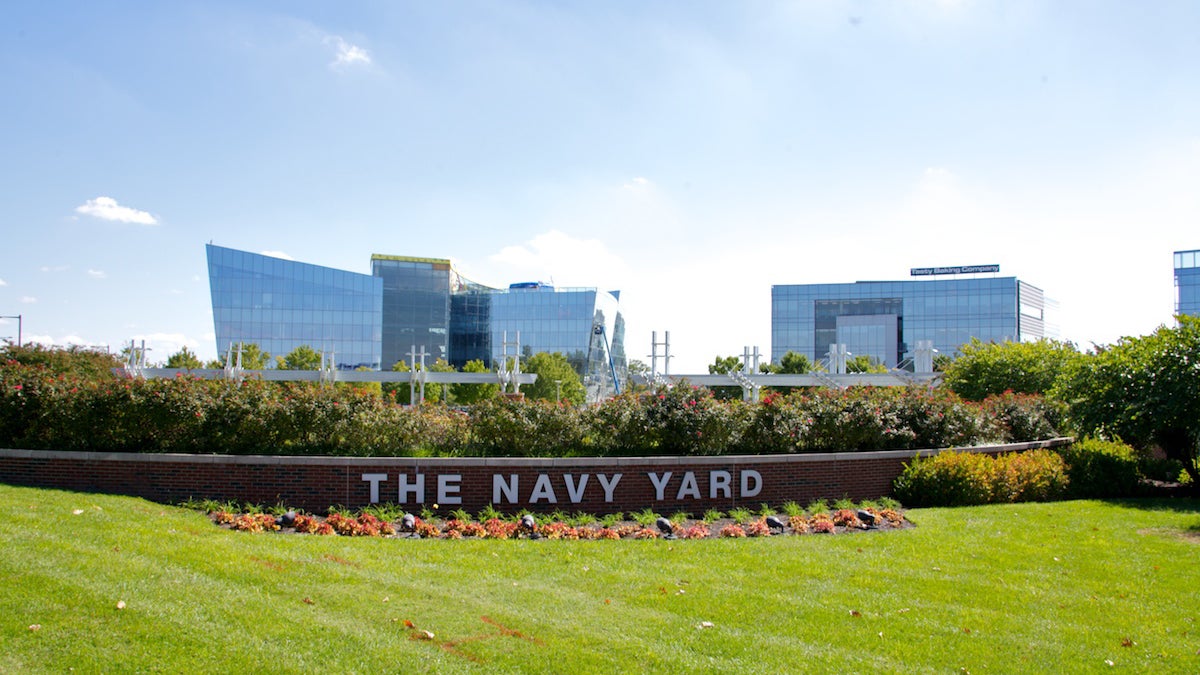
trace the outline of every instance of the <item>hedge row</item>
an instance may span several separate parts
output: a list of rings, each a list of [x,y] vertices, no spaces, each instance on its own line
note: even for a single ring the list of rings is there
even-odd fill
[[[761,454],[944,447],[1036,440],[1058,436],[1059,410],[1039,397],[1007,394],[972,404],[945,390],[886,388],[821,389],[769,395],[759,404],[716,400],[708,389],[685,385],[619,397],[588,409],[536,401],[488,400],[463,411],[439,405],[403,407],[370,392],[343,385],[325,387],[310,383],[225,382],[181,377],[168,380],[85,378],[10,361],[0,366],[0,447],[121,452],[168,452],[242,454],[319,454],[372,456],[564,456]]]
[[[926,458],[915,458],[895,481],[893,494],[908,506],[953,506],[1052,500],[1066,497],[1085,498],[1126,497],[1136,495],[1140,488],[1139,459],[1131,447],[1119,442],[1086,439],[1055,450],[1039,450],[993,456],[984,454],[948,451]]]

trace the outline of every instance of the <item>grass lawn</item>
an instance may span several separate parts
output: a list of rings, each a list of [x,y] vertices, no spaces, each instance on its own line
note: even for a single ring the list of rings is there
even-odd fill
[[[570,541],[407,540],[237,533],[217,528],[201,513],[127,498],[0,486],[0,671],[202,672],[843,673],[1200,672],[1200,501],[1072,502],[908,511],[917,528],[887,532],[700,541]]]

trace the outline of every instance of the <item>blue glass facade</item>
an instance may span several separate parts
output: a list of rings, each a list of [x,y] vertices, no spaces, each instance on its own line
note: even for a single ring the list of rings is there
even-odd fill
[[[373,276],[383,280],[382,320],[383,324],[381,352],[385,369],[389,369],[397,362],[402,360],[410,364],[421,360],[412,356],[424,349],[427,364],[431,364],[438,359],[449,360],[450,306],[452,269],[449,260],[376,255],[371,258]]]
[[[624,321],[619,310],[619,294],[600,291],[593,288],[559,289],[539,284],[517,285],[507,290],[495,290],[486,292],[490,302],[490,321],[491,363],[497,363],[504,354],[504,340],[515,343],[519,334],[521,350],[525,355],[542,352],[562,353],[586,381],[587,386],[597,387],[603,392],[611,392],[615,382],[623,382],[628,367],[624,346]],[[510,347],[507,353],[512,354],[515,347]]]
[[[1175,315],[1183,314],[1193,316],[1200,316],[1200,250],[1190,250],[1174,252],[1174,283],[1176,291]]]
[[[772,360],[777,363],[787,351],[801,353],[816,361],[826,358],[830,344],[845,344],[852,355],[869,355],[873,361],[893,368],[910,355],[918,340],[930,340],[940,353],[951,354],[973,338],[994,342],[1032,340],[1046,337],[1046,300],[1040,289],[1012,277],[863,282],[835,284],[779,285],[772,287]]]
[[[539,284],[516,284],[508,290],[493,289],[465,280],[447,260],[373,254],[369,276],[208,245],[208,259],[218,351],[223,352],[231,342],[255,343],[273,355],[285,355],[300,345],[335,354],[339,367],[391,368],[397,361],[414,362],[413,351],[424,352],[427,365],[442,358],[460,369],[467,361],[480,360],[493,369],[505,352],[505,334],[511,343],[508,354],[514,355],[519,333],[522,355],[556,351],[565,355],[591,389],[601,395],[614,392],[616,382],[624,382],[627,370],[623,319],[619,310],[619,294],[593,289],[557,289]]]
[[[363,366],[376,369],[380,367],[381,315],[383,288],[380,278],[215,246],[206,246],[217,349],[222,354],[231,344],[254,343],[273,356],[284,356],[302,345],[333,355],[338,368],[352,369]]]

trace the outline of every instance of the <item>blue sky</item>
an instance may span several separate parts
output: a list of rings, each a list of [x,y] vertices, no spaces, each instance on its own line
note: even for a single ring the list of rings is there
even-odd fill
[[[530,280],[622,290],[630,356],[649,361],[651,331],[671,331],[673,372],[699,372],[718,354],[740,354],[746,345],[770,353],[770,285],[907,278],[910,267],[995,263],[1060,301],[1062,337],[1086,346],[1144,333],[1172,320],[1172,251],[1200,247],[1200,6],[1194,2],[979,1],[797,2],[240,2],[12,2],[0,31],[0,173],[5,244],[0,250],[0,315],[22,314],[25,340],[118,346],[144,338],[159,361],[185,345],[206,359],[216,355],[204,253],[206,242],[366,273],[372,253],[452,258],[468,278],[494,285]],[[16,334],[16,321],[0,319],[0,337]]]

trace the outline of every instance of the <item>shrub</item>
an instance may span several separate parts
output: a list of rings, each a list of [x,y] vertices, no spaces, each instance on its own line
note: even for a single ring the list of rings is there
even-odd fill
[[[981,453],[946,451],[928,458],[916,457],[895,481],[894,490],[900,500],[913,506],[954,506],[1056,499],[1065,494],[1069,480],[1061,457],[1049,450],[1034,450],[1023,453],[1009,453],[995,457]]]
[[[1068,479],[1062,457],[1051,450],[1039,449],[1020,453],[1008,453],[992,458],[995,468],[993,472],[992,501],[997,503],[1033,501],[1047,501],[1062,498],[1066,493]]]
[[[990,457],[979,453],[947,451],[927,458],[916,457],[905,468],[894,484],[894,492],[900,501],[913,507],[974,505],[987,503],[991,497],[993,463]]]
[[[1049,400],[1040,395],[1020,394],[1007,391],[1001,394],[988,396],[981,404],[986,417],[992,422],[997,439],[1002,442],[1023,442],[1057,437],[1062,423],[1064,408],[1063,404]]]
[[[577,408],[544,401],[523,401],[500,398],[481,402],[471,408],[472,449],[482,456],[557,456],[575,454],[582,448],[584,432],[581,416]]]
[[[1065,461],[1070,482],[1070,495],[1080,498],[1099,498],[1124,497],[1136,494],[1139,486],[1139,459],[1132,447],[1120,442],[1087,438],[1060,449],[1059,453]]]

